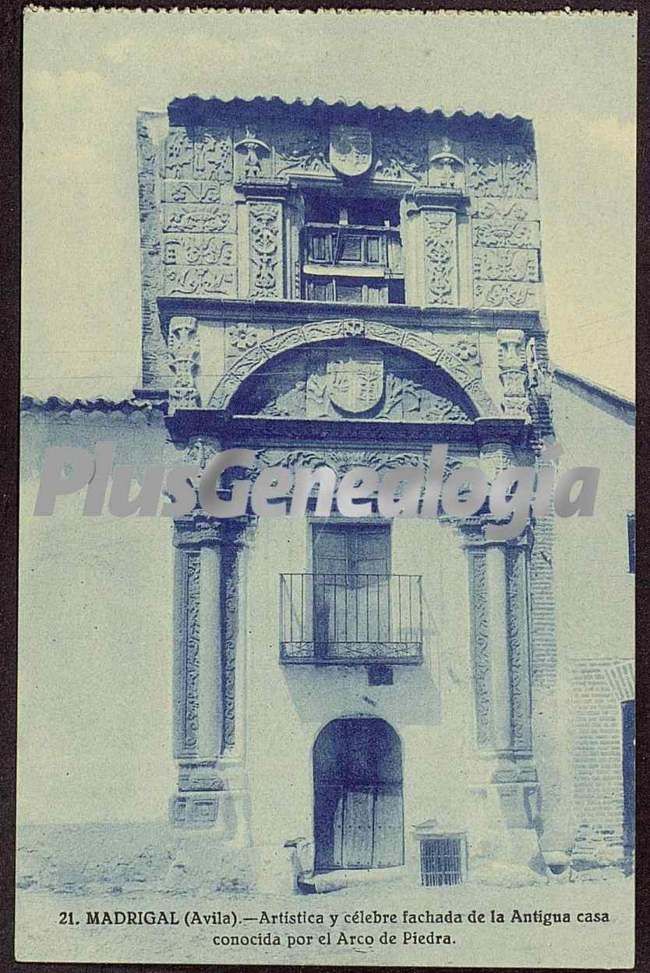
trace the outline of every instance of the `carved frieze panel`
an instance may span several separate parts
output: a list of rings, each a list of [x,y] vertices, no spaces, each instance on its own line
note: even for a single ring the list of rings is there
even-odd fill
[[[475,196],[472,202],[471,213],[474,218],[481,220],[508,220],[517,222],[540,221],[539,206],[536,200],[528,199],[496,198]]]
[[[425,178],[428,169],[427,146],[424,137],[415,129],[390,132],[380,132],[375,135],[375,147],[374,178],[378,180],[418,182]]]
[[[163,253],[163,263],[171,265],[210,266],[233,267],[236,261],[236,236],[232,234],[216,234],[189,234],[167,235],[164,240]]]
[[[473,195],[484,196],[495,196],[499,197],[504,195],[501,147],[497,144],[491,144],[487,142],[472,142],[465,145],[466,177],[466,183],[468,192]]]
[[[492,247],[539,248],[540,244],[540,232],[539,223],[535,221],[519,221],[494,217],[496,218],[482,220],[476,219],[472,220],[473,242],[475,246]]]
[[[215,234],[234,231],[234,215],[232,206],[215,204],[208,205],[197,203],[164,203],[162,209],[162,228],[165,233],[206,233]]]
[[[522,146],[514,146],[506,147],[485,141],[468,143],[465,148],[466,161],[467,188],[471,195],[493,197],[506,197],[535,198],[537,194],[536,187],[536,165],[531,152]]]
[[[423,216],[426,304],[433,306],[455,306],[458,301],[458,282],[456,224],[455,214],[449,212],[433,211],[423,211]]]
[[[538,285],[503,281],[494,281],[474,280],[474,303],[476,307],[494,308],[533,309],[538,306]]]
[[[539,282],[539,264],[538,251],[508,247],[493,248],[477,246],[473,250],[474,278],[485,280],[520,282]]]
[[[234,297],[237,293],[237,277],[235,268],[216,267],[166,266],[164,279],[165,293],[170,296],[227,296]]]
[[[298,128],[277,132],[275,139],[275,176],[284,176],[297,173],[321,176],[333,176],[333,170],[329,160],[329,142],[326,133],[317,128]]]
[[[166,178],[162,181],[161,194],[163,203],[218,204],[222,199],[222,184],[203,180]]]
[[[282,245],[282,207],[280,203],[270,202],[258,202],[249,204],[250,280],[250,297],[279,298],[283,296]]]
[[[199,128],[195,129],[176,128],[172,130],[165,140],[165,148],[162,175],[166,178],[181,180],[206,180],[220,182],[232,181],[233,172],[232,161],[232,144],[229,132]]]
[[[516,146],[510,146],[503,151],[503,174],[504,196],[509,197],[532,198],[537,196],[536,173],[536,166],[533,157],[524,147]]]

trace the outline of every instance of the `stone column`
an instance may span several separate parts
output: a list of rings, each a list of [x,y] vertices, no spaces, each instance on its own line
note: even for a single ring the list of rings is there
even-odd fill
[[[474,849],[477,856],[527,866],[539,850],[535,828],[537,816],[537,779],[531,751],[530,681],[525,561],[526,555],[525,542],[491,541],[485,537],[483,518],[475,518],[463,528],[469,561],[472,664],[476,705],[477,750],[482,769],[474,790]]]
[[[221,562],[221,524],[210,517],[193,517],[177,520],[174,525],[175,565],[174,722],[174,754],[178,764],[178,793],[172,798],[171,811],[173,823],[193,827],[215,826],[219,815],[219,793],[224,787],[217,767],[222,747],[222,711]]]

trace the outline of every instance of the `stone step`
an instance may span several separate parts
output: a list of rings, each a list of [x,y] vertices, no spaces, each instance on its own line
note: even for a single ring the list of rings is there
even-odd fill
[[[302,876],[298,882],[303,892],[320,893],[334,891],[356,885],[401,880],[407,877],[407,866],[395,866],[386,868],[358,869],[337,869],[326,872],[313,873]]]

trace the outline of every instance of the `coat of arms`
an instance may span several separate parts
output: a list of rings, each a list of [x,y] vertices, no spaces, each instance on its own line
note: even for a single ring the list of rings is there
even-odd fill
[[[335,406],[343,411],[356,414],[366,412],[373,408],[382,398],[384,387],[384,366],[382,358],[349,358],[342,360],[332,360],[328,362],[326,371],[327,385],[330,400]]]
[[[360,176],[367,172],[370,167],[372,159],[372,137],[370,131],[362,127],[346,125],[337,125],[330,128],[330,146],[329,155],[331,166],[341,174],[347,176]]]

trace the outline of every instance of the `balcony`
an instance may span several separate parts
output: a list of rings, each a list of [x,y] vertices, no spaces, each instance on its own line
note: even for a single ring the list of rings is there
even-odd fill
[[[416,665],[422,662],[422,580],[420,575],[373,574],[302,574],[280,574],[280,661],[286,665],[300,664],[323,665]]]

